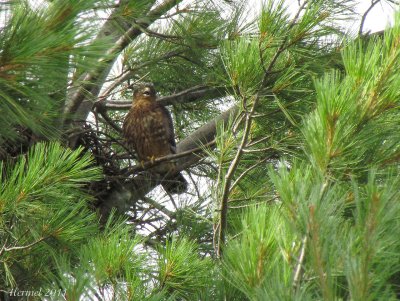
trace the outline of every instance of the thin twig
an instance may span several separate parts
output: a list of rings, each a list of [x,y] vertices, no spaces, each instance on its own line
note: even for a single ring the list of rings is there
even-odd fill
[[[139,70],[151,64],[164,60],[166,60],[175,56],[179,54],[184,51],[170,51],[154,59],[152,59],[142,63],[135,66],[131,70],[125,71],[125,73],[121,76],[116,79],[99,97],[99,101],[101,101],[108,97],[114,89],[129,79],[133,78],[133,77],[137,72]]]
[[[146,197],[144,197],[143,200],[145,202],[152,206],[156,209],[160,211],[170,218],[174,218],[176,214],[173,212],[169,210],[164,206],[155,201],[150,198]]]
[[[189,5],[188,7],[183,9],[179,9],[174,12],[161,17],[158,19],[168,19],[180,14],[189,13],[196,13],[196,10],[193,10],[189,9]]]
[[[243,149],[243,152],[246,153],[257,153],[270,151],[276,149],[273,147],[265,147],[267,148],[253,149],[246,149],[248,148]]]
[[[371,4],[367,10],[365,12],[362,17],[360,25],[358,34],[361,36],[363,31],[364,24],[367,16],[374,7],[374,6],[380,2],[380,0],[375,0],[377,1],[372,0],[371,3]]]
[[[140,22],[135,22],[135,23],[142,32],[149,36],[156,37],[165,40],[169,40],[167,41],[171,42],[171,40],[183,40],[183,37],[181,36],[165,34],[153,31],[148,28],[144,27],[143,28]],[[146,26],[147,24],[145,23],[144,25]]]
[[[260,199],[263,200],[258,203],[267,203],[278,200],[280,199],[276,196],[272,198],[267,199],[266,201],[265,196],[266,195],[260,195],[258,196],[254,196],[242,198],[236,199],[231,199],[230,198],[229,203],[238,202],[242,202],[246,201],[247,202],[251,201],[255,199]]]
[[[96,110],[96,113],[99,113],[104,120],[108,124],[115,130],[119,133],[122,133],[122,128],[120,127],[110,118],[105,110]],[[96,104],[99,105],[99,103]]]
[[[4,247],[4,252],[7,252],[11,251],[20,250],[28,249],[41,242],[48,238],[50,236],[45,236],[47,237],[42,237],[36,241],[33,242],[27,245],[21,246],[9,247],[11,248]]]
[[[213,140],[206,144],[201,147],[200,147],[186,151],[171,155],[169,155],[157,158],[152,161],[147,161],[142,164],[134,166],[131,168],[127,168],[127,170],[131,173],[136,173],[144,170],[166,161],[172,161],[176,159],[190,155],[194,153],[200,152],[204,151],[204,147],[207,147],[212,146],[215,144],[215,140]]]
[[[196,192],[197,198],[199,200],[201,199],[201,195],[197,185],[191,173],[192,172],[187,172],[188,175],[190,180],[191,180],[191,181]]]
[[[238,209],[247,208],[251,206],[255,206],[265,204],[273,201],[272,199],[270,200],[265,200],[257,202],[249,203],[244,204],[246,205],[229,206],[229,209]]]
[[[6,248],[6,246],[8,242],[9,236],[7,236],[3,245],[0,251],[0,256],[3,254]]]
[[[178,209],[178,207],[172,195],[172,194],[167,191],[166,192],[166,193],[170,200],[176,212]]]
[[[301,248],[299,257],[298,262],[295,269],[295,275],[294,273],[293,283],[295,291],[297,291],[300,285],[301,277],[302,279],[303,264],[305,256],[305,252],[307,243],[308,235],[305,235],[302,241],[302,246]]]
[[[130,44],[132,40],[138,37],[142,32],[137,28],[137,24],[133,24],[127,31],[125,31],[115,43],[114,46],[109,49],[102,58],[98,60],[98,66],[83,76],[82,81],[79,81],[73,94],[65,106],[64,110],[65,116],[69,116],[71,114],[75,114],[82,102],[92,90],[94,84],[104,70],[111,65],[112,65],[115,60],[116,55],[118,54]],[[183,0],[166,0],[153,9],[142,19],[147,21],[142,23],[142,27],[148,27],[161,16]],[[71,123],[73,119],[65,119],[61,123],[65,125]]]
[[[171,95],[161,97],[157,99],[158,102],[165,106],[176,104],[182,104],[192,102],[201,98],[205,96],[210,93],[218,92],[218,87],[211,87],[203,85],[198,85]],[[110,100],[105,102],[106,108],[110,110],[127,110],[131,108],[132,100],[122,101]],[[216,94],[215,98],[219,97]]]
[[[130,156],[131,157],[125,158],[120,158],[123,159],[128,159],[132,157],[136,157],[134,155],[128,147],[123,143],[107,133],[99,130],[100,131],[96,131],[99,135],[96,138],[96,139],[101,140],[113,142],[124,148]],[[72,137],[83,134],[88,133],[93,133],[95,132],[93,129],[88,129],[77,132],[75,132],[69,135],[68,137]],[[108,138],[108,140],[104,139],[103,139],[99,136],[103,135]]]
[[[265,141],[271,138],[271,135],[267,135],[269,136],[266,136],[257,140],[253,141],[248,143],[248,147],[250,147],[255,146],[255,145]]]
[[[235,180],[231,186],[230,191],[232,191],[237,184],[252,170],[257,167],[261,164],[265,162],[265,161],[269,159],[268,157],[260,161],[259,161],[251,166],[241,173],[239,177]]]

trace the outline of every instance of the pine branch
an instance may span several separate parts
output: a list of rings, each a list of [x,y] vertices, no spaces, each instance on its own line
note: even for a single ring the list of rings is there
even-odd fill
[[[160,97],[158,100],[160,103],[166,106],[170,105],[190,103],[198,100],[209,95],[213,97],[221,96],[220,91],[217,87],[211,87],[203,85],[198,85],[179,92],[171,95]],[[113,110],[130,110],[132,103],[131,101],[106,101],[105,104],[106,109]]]
[[[286,36],[278,48],[275,54],[272,58],[267,68],[263,67],[264,73],[259,90],[256,94],[253,101],[250,111],[245,111],[244,126],[243,136],[236,152],[235,156],[230,165],[224,179],[221,199],[220,208],[220,217],[219,221],[220,225],[218,235],[216,250],[217,257],[221,258],[222,254],[222,247],[225,243],[225,234],[227,225],[228,205],[228,199],[234,175],[240,162],[245,149],[249,143],[248,139],[251,129],[254,114],[260,98],[261,96],[261,90],[267,83],[268,78],[278,59],[289,45],[287,43],[289,35]],[[294,27],[299,17],[301,12],[307,4],[306,0],[298,10],[295,16],[289,26],[289,31]],[[247,99],[243,99],[244,104]]]
[[[225,243],[225,234],[227,225],[228,203],[228,198],[231,187],[231,183],[233,179],[233,176],[237,168],[242,156],[244,147],[247,143],[251,128],[252,120],[252,116],[255,111],[256,106],[258,102],[257,100],[259,97],[257,95],[253,102],[252,106],[249,112],[246,112],[244,131],[241,141],[235,156],[231,163],[225,176],[221,202],[220,209],[220,224],[217,243],[216,250],[217,257],[221,258],[222,254],[222,247]]]
[[[91,98],[96,98],[100,90],[99,88],[102,84],[105,78],[104,73],[108,73],[115,61],[116,56],[129,45],[131,41],[138,37],[143,32],[137,28],[137,24],[133,24],[121,35],[116,39],[115,46],[108,50],[103,57],[99,61],[98,67],[88,72],[81,77],[80,83],[72,88],[73,92],[64,107],[64,116],[74,116],[77,112],[83,101],[88,98],[88,91]],[[142,27],[146,28],[148,27],[161,16],[167,12],[173,7],[183,0],[165,0],[165,1],[152,10],[140,20]],[[106,32],[106,28],[111,27],[112,32],[117,32],[117,29],[111,16],[104,26],[102,31]],[[63,125],[66,126],[70,124],[73,120],[73,118],[63,119]],[[90,108],[84,108],[84,112],[80,112],[80,114],[86,117],[90,110]]]

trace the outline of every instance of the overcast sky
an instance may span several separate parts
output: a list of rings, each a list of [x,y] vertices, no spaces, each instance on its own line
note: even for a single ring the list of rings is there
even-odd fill
[[[379,31],[385,29],[386,26],[393,23],[395,9],[391,6],[385,2],[384,4],[379,4],[375,6],[368,16],[365,23],[365,31],[371,30],[371,32]],[[366,11],[370,5],[371,1],[362,0],[358,7],[361,14]]]
[[[369,31],[374,32],[382,30],[388,25],[393,23],[395,8],[393,5],[389,5],[386,1],[382,0],[381,2],[374,6],[374,8],[370,11],[366,20],[364,24],[364,33]],[[357,10],[359,15],[359,20],[361,17],[371,4],[371,0],[358,0]],[[257,11],[261,6],[262,0],[248,0],[248,6]],[[296,11],[298,7],[298,0],[286,0],[287,3],[292,10]],[[360,23],[358,20],[355,24],[351,23],[347,24],[347,26],[351,31],[358,32]]]
[[[394,5],[387,4],[388,0],[381,0],[371,11],[368,16],[364,25],[364,32],[370,31],[373,32],[383,30],[388,24],[392,24],[394,15],[395,8]],[[361,19],[361,15],[366,11],[371,4],[371,0],[358,0],[358,4],[357,8],[359,15],[359,19]],[[255,12],[259,10],[263,2],[266,2],[266,0],[242,0],[243,2],[247,2],[250,8],[252,8]],[[289,5],[295,12],[298,6],[298,0],[285,0]],[[359,22],[355,24],[348,24],[347,27],[351,28],[354,32],[358,32]],[[33,5],[41,3],[44,0],[29,0]]]

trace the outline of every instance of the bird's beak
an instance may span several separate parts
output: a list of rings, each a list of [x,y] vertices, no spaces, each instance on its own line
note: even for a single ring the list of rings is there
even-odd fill
[[[143,95],[148,96],[150,96],[151,92],[151,89],[147,87],[146,87],[143,92]]]

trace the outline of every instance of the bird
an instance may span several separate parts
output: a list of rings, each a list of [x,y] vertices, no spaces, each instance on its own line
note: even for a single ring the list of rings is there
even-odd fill
[[[123,135],[129,149],[133,149],[137,155],[137,159],[143,163],[148,161],[153,162],[155,159],[169,155],[176,154],[176,145],[172,118],[170,112],[161,104],[157,100],[157,95],[153,84],[146,83],[138,84],[134,91],[132,105],[123,122]],[[170,161],[165,161],[149,168],[150,173],[159,175],[161,180],[161,184],[166,192],[170,194],[180,194],[186,192],[188,184],[182,173],[176,171],[177,167],[176,162]]]

